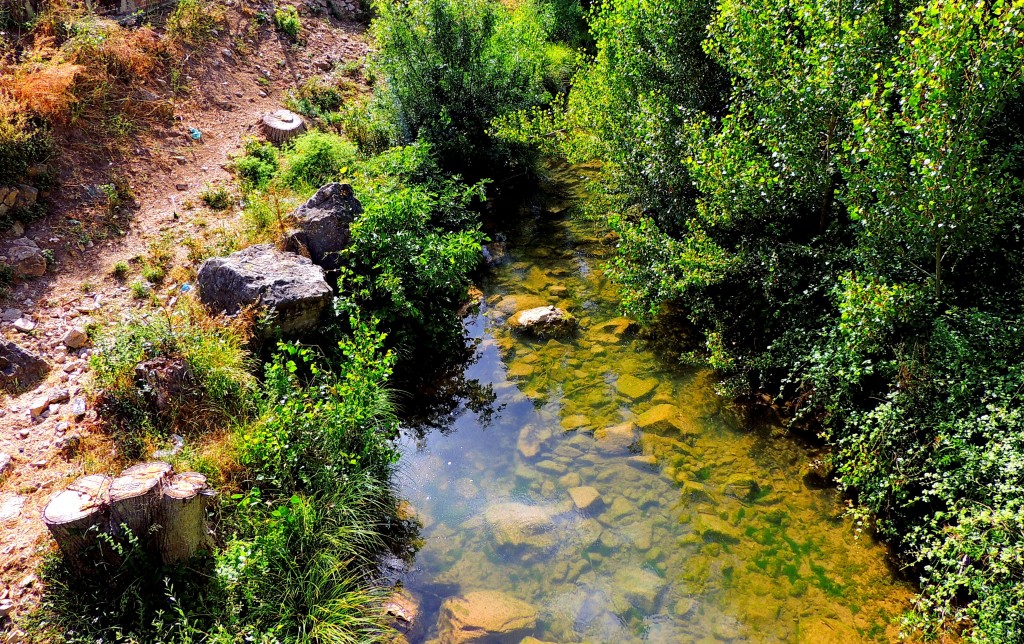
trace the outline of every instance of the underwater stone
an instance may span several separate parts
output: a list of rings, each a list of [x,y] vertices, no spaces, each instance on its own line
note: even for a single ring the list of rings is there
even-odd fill
[[[649,613],[654,610],[661,592],[668,583],[658,575],[644,568],[625,567],[618,570],[614,577],[613,586],[629,604],[643,612]]]
[[[537,620],[537,610],[531,605],[508,594],[497,591],[473,591],[461,597],[447,599],[442,605],[438,626],[439,640],[451,644],[461,644],[467,642],[490,641],[500,638],[507,638],[518,631],[524,631],[535,627]]]
[[[630,374],[626,374],[619,377],[616,382],[616,387],[619,392],[625,396],[635,401],[646,397],[657,387],[658,381],[653,378],[640,379]]]
[[[593,434],[597,442],[597,447],[600,451],[608,453],[619,453],[626,452],[637,442],[637,427],[633,422],[629,422],[607,428],[599,429]]]
[[[668,404],[662,404],[649,409],[638,417],[635,422],[642,431],[659,432],[668,432],[691,433],[681,417],[678,407]]]
[[[568,490],[568,493],[576,507],[582,511],[586,511],[602,503],[602,499],[600,493],[596,488],[589,486],[575,487]]]

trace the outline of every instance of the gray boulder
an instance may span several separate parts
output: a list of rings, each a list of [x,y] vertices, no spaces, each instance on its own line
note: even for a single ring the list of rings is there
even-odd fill
[[[45,258],[40,248],[30,239],[22,237],[12,241],[4,253],[4,262],[12,267],[16,278],[37,277],[44,275],[47,267]]]
[[[304,204],[296,209],[292,215],[297,221],[298,229],[290,233],[286,240],[286,248],[290,251],[308,255],[314,263],[328,271],[337,270],[341,265],[340,251],[348,247],[351,237],[349,228],[354,218],[363,212],[361,204],[354,196],[352,188],[349,184],[331,183],[323,186]]]
[[[26,350],[9,341],[0,338],[0,388],[9,390],[19,387],[23,387],[29,383],[41,377],[48,371],[49,367],[46,361],[37,355]]]
[[[324,278],[323,270],[308,259],[297,254],[281,251],[268,243],[250,247],[226,257],[207,259],[199,269],[197,279],[200,300],[214,311],[233,314],[250,305],[262,305],[273,311],[275,325],[283,334],[288,335],[306,330],[315,325],[332,299],[332,291]]]

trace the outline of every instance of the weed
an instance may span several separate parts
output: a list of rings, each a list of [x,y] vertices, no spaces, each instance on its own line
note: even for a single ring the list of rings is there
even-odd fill
[[[277,173],[279,168],[278,155],[276,148],[272,144],[248,138],[243,145],[243,155],[234,160],[233,167],[241,182],[243,191],[264,189]]]
[[[83,281],[80,286],[81,291],[86,294],[89,294],[94,292],[96,288],[95,284],[89,281]]]
[[[141,276],[147,281],[153,284],[160,284],[163,280],[165,275],[165,271],[161,266],[147,265],[142,268]]]
[[[336,135],[313,131],[297,137],[284,154],[285,171],[282,176],[283,181],[291,188],[301,191],[318,188],[326,183],[337,180],[344,169],[356,160],[357,149],[353,144]]]
[[[274,23],[277,29],[286,35],[293,41],[297,41],[301,26],[301,22],[296,8],[292,6],[286,6],[277,9],[274,14]]]
[[[213,186],[207,183],[200,196],[201,200],[210,208],[214,210],[226,210],[231,206],[232,200],[231,194],[225,186],[221,185]]]
[[[217,27],[223,24],[225,20],[224,8],[209,0],[179,0],[178,4],[167,21],[167,33],[171,38],[192,46],[200,45],[214,38]]]
[[[123,281],[127,276],[130,269],[128,263],[124,261],[117,261],[111,269],[111,274],[115,279]]]
[[[138,280],[132,282],[129,286],[133,299],[140,300],[148,298],[152,288],[145,282]]]

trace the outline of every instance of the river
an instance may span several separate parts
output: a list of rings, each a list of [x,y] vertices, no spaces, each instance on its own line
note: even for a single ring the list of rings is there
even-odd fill
[[[803,482],[808,450],[776,427],[747,424],[731,403],[716,394],[713,373],[666,363],[651,351],[617,310],[617,291],[602,268],[614,249],[595,222],[554,213],[568,205],[549,202],[551,209],[534,209],[508,237],[508,260],[481,281],[485,302],[464,321],[477,352],[464,377],[494,390],[492,405],[461,404],[440,429],[408,427],[401,440],[400,490],[421,521],[419,550],[399,579],[419,604],[419,614],[407,636],[411,643],[459,641],[482,634],[488,642],[865,642],[894,640],[913,591],[887,568],[884,550],[847,518],[834,490],[813,489]],[[582,323],[578,336],[561,340],[532,340],[511,336],[506,321],[517,310],[551,303],[575,313]],[[574,189],[583,178],[570,171],[562,177],[563,188]]]

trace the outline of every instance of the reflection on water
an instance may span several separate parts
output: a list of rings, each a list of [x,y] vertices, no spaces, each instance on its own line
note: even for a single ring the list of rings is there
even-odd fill
[[[889,623],[906,608],[910,590],[893,580],[880,547],[855,538],[854,526],[842,518],[832,491],[810,490],[802,482],[803,449],[770,429],[745,428],[728,403],[715,396],[710,373],[670,369],[637,341],[632,324],[616,313],[616,291],[602,270],[602,258],[613,250],[586,224],[549,217],[527,223],[509,243],[510,261],[482,284],[487,300],[466,322],[479,351],[463,377],[488,388],[488,405],[460,405],[445,416],[445,431],[410,431],[403,445],[401,491],[422,520],[422,547],[401,581],[421,605],[409,641],[575,642],[849,642],[894,640],[898,628]],[[510,337],[505,322],[514,311],[550,303],[568,309],[581,319],[582,329],[574,339],[536,341]]]

